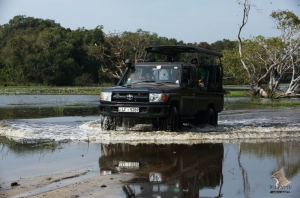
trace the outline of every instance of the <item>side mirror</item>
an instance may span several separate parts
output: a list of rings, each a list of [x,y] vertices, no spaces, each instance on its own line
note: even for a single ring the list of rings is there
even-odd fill
[[[130,59],[126,59],[125,61],[125,65],[127,68],[131,68],[132,64],[131,60]]]

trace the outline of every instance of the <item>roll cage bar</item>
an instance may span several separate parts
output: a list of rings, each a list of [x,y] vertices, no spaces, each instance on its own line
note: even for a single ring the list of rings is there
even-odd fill
[[[191,46],[185,46],[167,45],[153,45],[146,48],[145,49],[146,53],[145,54],[144,60],[145,60],[147,53],[154,53],[169,56],[176,57],[178,54],[183,53],[196,53],[198,58],[198,53],[202,53],[210,55],[219,57],[220,58],[224,56],[221,53],[217,52],[202,48]]]

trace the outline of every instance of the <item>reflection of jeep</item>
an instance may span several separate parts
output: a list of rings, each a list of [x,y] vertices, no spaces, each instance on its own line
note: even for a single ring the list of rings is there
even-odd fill
[[[128,197],[200,197],[201,191],[201,197],[208,193],[220,196],[222,187],[222,169],[224,148],[222,144],[210,144],[182,145],[178,144],[174,145],[144,144],[133,145],[125,144],[101,144],[102,155],[99,159],[99,165],[101,173],[105,172],[110,174],[117,173],[134,173],[134,178],[127,182],[123,189]],[[125,162],[129,165],[124,167]]]
[[[146,54],[143,62],[132,64],[128,59],[126,62],[126,69],[122,77],[119,81],[116,87],[105,88],[100,95],[100,103],[99,107],[102,118],[101,124],[103,130],[115,129],[117,125],[121,122],[123,118],[132,118],[136,124],[141,123],[152,123],[153,127],[162,130],[171,131],[175,131],[184,123],[217,125],[218,119],[218,113],[222,111],[224,103],[222,83],[223,71],[220,58],[223,56],[220,53],[196,47],[186,46],[151,46],[146,48]],[[192,58],[197,58],[200,65],[206,72],[204,85],[204,89],[200,89],[197,80],[195,67],[190,62]]]

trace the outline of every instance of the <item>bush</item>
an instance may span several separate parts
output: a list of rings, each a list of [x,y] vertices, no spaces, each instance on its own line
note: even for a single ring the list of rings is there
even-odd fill
[[[87,74],[85,73],[81,76],[79,76],[74,79],[74,84],[78,86],[92,85],[94,82],[91,74]]]

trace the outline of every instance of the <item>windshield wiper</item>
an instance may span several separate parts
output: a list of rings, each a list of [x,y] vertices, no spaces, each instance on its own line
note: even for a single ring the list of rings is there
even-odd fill
[[[142,81],[138,81],[130,84],[132,84],[141,83],[146,82],[146,83],[157,82],[153,80],[144,80]]]
[[[166,81],[168,82],[164,82],[162,83],[167,83],[178,84],[178,83],[171,81]]]

